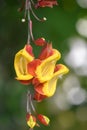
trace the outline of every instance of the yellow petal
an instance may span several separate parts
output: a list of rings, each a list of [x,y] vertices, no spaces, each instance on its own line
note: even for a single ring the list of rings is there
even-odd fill
[[[61,64],[58,65],[59,68],[53,75],[51,79],[45,83],[44,84],[42,90],[43,94],[49,97],[54,95],[55,91],[56,91],[57,81],[60,75],[62,75],[68,73],[69,69],[65,66]]]
[[[46,123],[47,126],[50,122],[50,119],[46,116],[43,116]]]
[[[43,84],[45,85],[43,86],[42,91],[45,96],[49,97],[53,96],[56,90],[56,86],[58,78],[57,76],[53,76],[55,77],[51,78],[51,80],[50,80]]]
[[[51,79],[52,76],[54,71],[55,65],[58,59],[60,59],[61,55],[60,52],[55,49],[53,49],[54,51],[53,55],[52,55],[44,60],[42,62],[37,68],[35,74],[36,72],[36,75],[39,81],[42,83],[50,79]]]
[[[29,119],[27,122],[28,126],[31,128],[33,128],[36,124],[36,120],[34,120],[34,119],[31,115]]]
[[[33,76],[29,74],[28,73],[27,68],[27,64],[33,60],[35,58],[33,56],[29,55],[29,54],[25,49],[25,48],[21,50],[15,55],[14,64],[15,71],[17,76],[16,79],[21,80],[28,80],[32,78]]]
[[[61,64],[57,64],[55,67],[54,74],[54,76],[58,75],[56,76],[61,76],[69,72],[69,70],[65,65]]]

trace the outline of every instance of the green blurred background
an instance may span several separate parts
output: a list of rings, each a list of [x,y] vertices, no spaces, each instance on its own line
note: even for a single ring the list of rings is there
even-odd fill
[[[47,21],[43,23],[37,22],[32,16],[33,24],[33,33],[36,38],[41,37],[45,37],[46,40],[53,42],[53,47],[58,49],[61,52],[62,56],[58,63],[62,63],[66,65],[70,68],[70,73],[63,77],[59,79],[58,84],[57,90],[55,94],[52,98],[49,98],[40,103],[36,103],[34,102],[37,112],[47,115],[51,120],[50,126],[46,127],[42,125],[40,128],[34,128],[37,130],[41,129],[42,130],[87,130],[87,0],[58,0],[59,6],[55,6],[54,8],[41,8],[35,11],[40,18],[45,17],[47,18]],[[27,22],[23,23],[21,21],[22,17],[23,19],[24,12],[20,13],[17,11],[21,4],[21,0],[0,0],[0,130],[27,130],[29,129],[26,123],[26,100],[27,86],[22,85],[14,79],[15,75],[14,68],[13,64],[14,60],[15,53],[22,48],[23,48],[26,43],[27,39]],[[36,55],[41,48],[37,47],[32,44],[34,47],[34,51]]]

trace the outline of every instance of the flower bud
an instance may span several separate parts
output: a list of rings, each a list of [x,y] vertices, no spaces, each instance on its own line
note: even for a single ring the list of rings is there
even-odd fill
[[[43,46],[46,42],[44,38],[39,38],[33,42],[35,43],[35,44],[39,46]]]
[[[36,124],[36,119],[33,115],[29,114],[27,114],[26,117],[27,123],[30,128],[33,128]]]
[[[37,116],[38,119],[42,124],[47,126],[47,124],[48,126],[50,121],[49,118],[47,116],[40,114]]]

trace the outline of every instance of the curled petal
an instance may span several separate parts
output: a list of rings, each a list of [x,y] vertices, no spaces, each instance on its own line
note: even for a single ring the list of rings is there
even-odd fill
[[[32,81],[32,79],[30,80],[19,80],[20,82],[21,83],[25,85],[29,85]]]
[[[42,62],[38,67],[37,65],[37,68],[35,72],[36,76],[37,79],[42,83],[46,81],[51,79],[52,76],[54,71],[55,65],[57,61],[61,56],[59,52],[55,49],[53,50],[53,54],[44,60]]]
[[[38,78],[33,78],[32,83],[35,87],[36,86],[40,84],[40,80],[39,82]]]
[[[27,64],[33,60],[34,58],[32,55],[32,49],[30,48],[33,48],[29,45],[26,45],[24,48],[17,53],[16,53],[14,61],[14,66],[17,77],[15,78],[18,80],[24,81],[23,80],[25,81],[26,79],[27,81],[33,78],[33,76],[32,75],[28,73],[27,66]]]
[[[54,75],[59,75],[57,76],[63,75],[69,72],[69,70],[65,65],[61,64],[57,64],[55,67],[54,71]]]
[[[44,45],[39,56],[39,59],[42,60],[46,59],[47,58],[53,54],[52,44],[48,44],[48,43]]]
[[[35,87],[35,92],[36,90],[39,94],[44,95],[48,97],[49,97],[53,96],[56,90],[57,82],[57,81],[59,77],[60,76],[64,74],[68,73],[69,69],[65,66],[61,64],[57,65],[55,68],[55,72],[53,74],[52,78],[46,82],[43,83],[36,86]]]
[[[32,46],[30,45],[25,45],[24,51],[25,51],[30,55],[33,57],[34,57],[34,55],[32,51]]]
[[[36,76],[35,72],[37,67],[41,64],[41,61],[38,59],[36,59],[34,60],[29,63],[28,63],[27,67],[28,71],[28,73],[32,75],[32,76]]]
[[[34,128],[34,127],[36,124],[36,117],[30,114],[27,114],[26,117],[27,123],[30,128]]]
[[[40,114],[37,116],[37,117],[40,122],[44,125],[46,126],[49,125],[50,121],[48,117],[44,115]]]
[[[40,102],[47,97],[43,95],[42,95],[37,92],[35,92],[33,99],[39,102]]]

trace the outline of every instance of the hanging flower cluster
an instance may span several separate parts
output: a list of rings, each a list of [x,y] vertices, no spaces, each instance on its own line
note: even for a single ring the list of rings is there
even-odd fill
[[[24,48],[21,50],[15,55],[14,64],[15,69],[17,77],[15,78],[18,80],[22,83],[27,85],[31,83],[32,84],[35,91],[34,98],[35,100],[40,101],[45,98],[53,96],[56,90],[57,82],[57,81],[61,75],[65,74],[69,71],[67,67],[65,65],[61,64],[56,64],[56,62],[60,59],[61,55],[59,51],[53,48],[51,42],[50,44],[45,42],[45,44],[42,49],[40,55],[39,54],[38,59],[35,59],[34,55],[32,51],[32,46],[28,44],[26,44]]]
[[[25,12],[24,19],[22,19],[22,22],[24,22],[27,14],[28,18],[28,37],[27,44],[25,44],[24,48],[17,52],[14,59],[14,66],[16,74],[16,78],[14,78],[23,84],[29,86],[31,85],[33,90],[34,90],[32,95],[30,91],[28,91],[27,98],[27,113],[26,118],[28,126],[33,130],[34,126],[39,126],[39,122],[46,126],[49,125],[50,120],[49,119],[48,117],[42,114],[37,114],[37,113],[33,104],[33,100],[37,100],[35,101],[39,102],[43,101],[46,98],[53,96],[56,90],[57,84],[59,77],[67,73],[68,73],[69,70],[65,65],[61,64],[57,64],[57,62],[61,57],[61,56],[60,52],[52,47],[52,43],[48,42],[43,38],[39,38],[35,40],[32,31],[32,21],[30,17],[30,13],[38,20],[43,22],[44,20],[45,22],[46,18],[39,19],[33,11],[32,6],[36,8],[34,9],[38,9],[40,7],[52,7],[55,5],[57,5],[57,1],[55,0],[37,0],[37,2],[35,3],[31,0],[26,0],[23,4],[21,8],[18,10],[21,11],[24,7],[25,4]],[[32,45],[30,45],[31,41],[36,45],[38,46],[42,46],[42,49],[37,59],[35,56],[33,50]]]
[[[48,126],[50,122],[49,118],[46,116],[42,114],[38,114],[35,109],[33,104],[31,95],[29,91],[28,90],[27,99],[27,111],[26,118],[27,124],[30,128],[34,128],[36,126],[40,127],[38,126],[40,126],[39,123],[44,124],[42,125]],[[32,113],[33,113],[33,114],[32,115]]]

